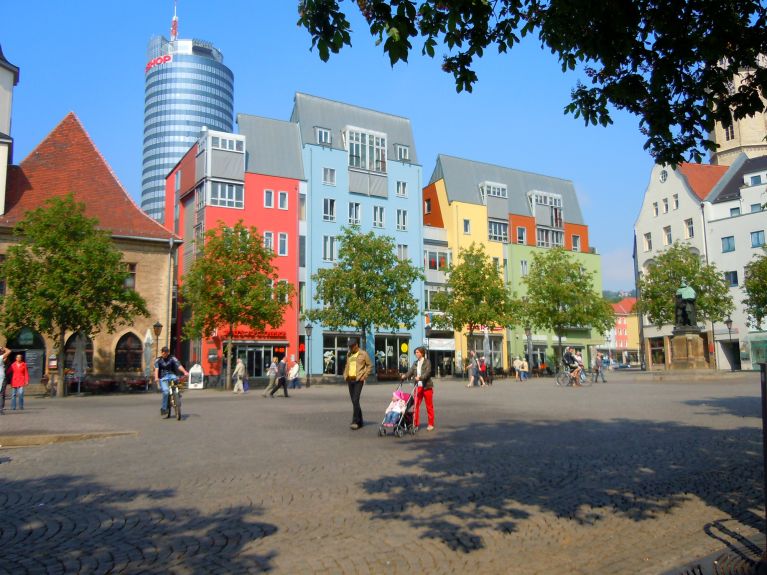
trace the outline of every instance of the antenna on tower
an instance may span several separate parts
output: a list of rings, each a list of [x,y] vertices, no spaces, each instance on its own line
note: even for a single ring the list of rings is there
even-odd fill
[[[177,0],[174,0],[174,13],[171,26],[170,40],[174,42],[177,38],[178,32],[178,19],[176,13],[177,4]]]

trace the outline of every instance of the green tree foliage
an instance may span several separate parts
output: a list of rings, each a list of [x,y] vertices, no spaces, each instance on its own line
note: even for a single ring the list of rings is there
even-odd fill
[[[445,326],[457,331],[467,330],[469,337],[482,325],[490,328],[511,325],[513,316],[513,300],[505,285],[503,278],[481,244],[473,243],[467,248],[461,249],[458,254],[457,262],[448,269],[447,292],[440,292],[434,296],[434,308],[441,310],[443,314],[435,315],[433,321],[436,326]]]
[[[675,295],[684,281],[695,290],[696,296],[697,321],[722,321],[734,308],[727,284],[723,276],[713,264],[703,264],[700,256],[691,250],[688,244],[675,242],[672,246],[658,254],[645,273],[640,274],[638,285],[638,299],[636,307],[638,312],[648,316],[649,320],[658,327],[675,324]]]
[[[64,346],[67,333],[82,333],[89,337],[104,329],[111,333],[118,327],[131,323],[134,317],[148,315],[145,302],[138,293],[125,287],[128,272],[121,253],[114,245],[108,232],[98,229],[98,221],[85,216],[85,204],[76,202],[70,194],[63,198],[52,198],[41,207],[27,213],[13,231],[19,242],[9,247],[2,269],[9,291],[3,301],[0,319],[5,332],[11,334],[26,326],[48,336],[55,342],[58,359],[58,397],[64,396]]]
[[[478,79],[474,62],[490,49],[502,54],[510,50],[526,36],[533,36],[560,61],[563,72],[578,69],[585,73],[586,83],[577,81],[565,110],[589,124],[606,126],[612,123],[610,108],[625,110],[640,117],[640,130],[646,137],[646,147],[660,164],[676,164],[687,159],[701,161],[713,145],[707,137],[717,120],[729,125],[732,121],[763,112],[765,105],[759,95],[767,89],[767,68],[756,65],[767,44],[767,7],[759,0],[723,0],[716,2],[681,0],[674,2],[656,0],[604,3],[587,0],[499,0],[495,1],[435,0],[359,0],[356,4],[393,65],[400,61],[407,62],[414,40],[419,40],[422,54],[434,57],[438,49],[443,52],[442,69],[455,77],[457,91],[470,90]],[[338,0],[299,0],[299,24],[307,29],[322,61],[351,43],[351,26]],[[744,84],[733,90],[733,75],[744,71]]]
[[[194,261],[181,286],[181,306],[191,311],[191,317],[184,327],[184,337],[209,337],[217,327],[225,326],[230,330],[226,352],[227,359],[226,382],[227,389],[231,389],[232,351],[232,339],[235,328],[240,325],[259,330],[279,326],[282,322],[285,308],[290,306],[295,290],[293,285],[280,280],[273,262],[275,256],[272,250],[264,246],[263,238],[254,227],[248,228],[240,221],[231,228],[222,223],[206,233],[201,253]]]
[[[412,294],[413,283],[423,279],[422,272],[408,261],[397,258],[394,238],[369,232],[364,234],[355,226],[343,229],[339,241],[338,259],[333,267],[321,269],[311,277],[316,285],[314,299],[321,307],[305,312],[306,320],[320,323],[333,330],[355,326],[361,333],[363,347],[365,347],[367,334],[373,328],[399,330],[403,326],[408,329],[413,327],[415,318],[420,312],[418,301]]]
[[[767,314],[767,248],[764,248],[764,252],[754,260],[746,265],[744,287],[747,296],[744,301],[745,311],[749,317],[749,325],[761,330],[761,325]]]
[[[522,279],[528,291],[522,302],[522,314],[532,327],[553,331],[558,336],[560,353],[562,349],[561,339],[569,328],[591,328],[602,334],[607,332],[615,325],[614,313],[610,305],[599,292],[594,279],[595,272],[586,271],[572,254],[561,248],[541,250],[534,254],[528,275]]]

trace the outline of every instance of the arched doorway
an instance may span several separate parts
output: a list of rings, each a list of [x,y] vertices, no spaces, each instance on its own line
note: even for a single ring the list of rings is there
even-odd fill
[[[10,361],[12,361],[16,353],[22,353],[29,372],[30,383],[35,384],[39,383],[43,375],[46,358],[45,342],[41,335],[26,326],[7,340],[6,347],[12,350]]]

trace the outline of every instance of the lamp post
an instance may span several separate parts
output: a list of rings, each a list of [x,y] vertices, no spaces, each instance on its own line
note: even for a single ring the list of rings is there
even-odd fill
[[[156,356],[159,357],[159,339],[163,329],[163,325],[158,321],[152,326],[156,341]]]
[[[527,340],[527,352],[529,365],[528,368],[529,369],[528,374],[532,371],[533,367],[532,348],[532,335],[531,326],[526,325],[524,329],[525,329],[525,333]]]
[[[724,322],[728,330],[728,333],[730,345],[730,351],[732,354],[731,342],[732,340],[731,335],[731,331],[733,322],[730,316],[728,315],[726,320]],[[734,363],[733,358],[730,358],[731,370],[732,371],[734,371]]]
[[[313,327],[311,324],[305,324],[305,332],[307,340],[306,351],[306,387],[309,388],[311,383],[310,382],[310,373],[311,367],[310,360],[311,338]]]

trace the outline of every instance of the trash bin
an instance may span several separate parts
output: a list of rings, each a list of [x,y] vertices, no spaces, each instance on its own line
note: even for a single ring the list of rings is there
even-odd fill
[[[204,374],[201,365],[196,364],[189,369],[188,389],[204,389]]]

